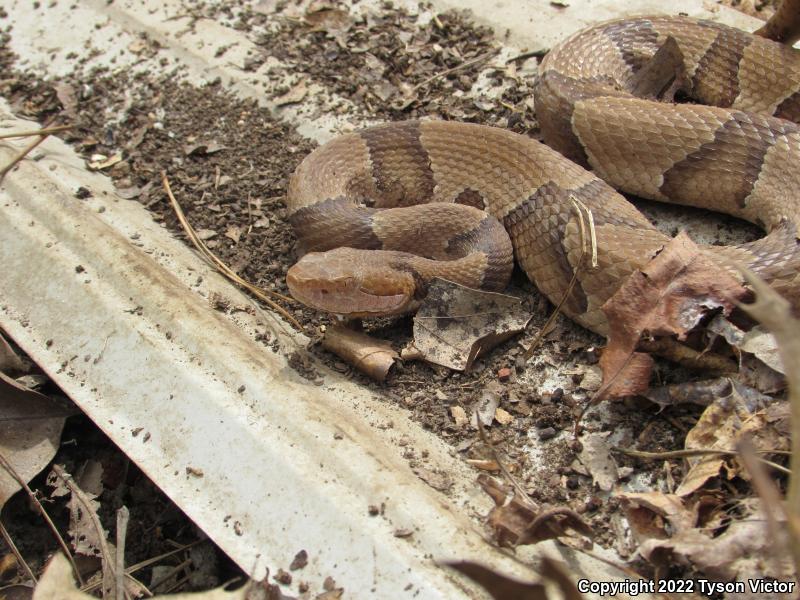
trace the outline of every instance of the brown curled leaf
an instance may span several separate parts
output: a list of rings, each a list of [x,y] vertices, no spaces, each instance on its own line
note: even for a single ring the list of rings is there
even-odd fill
[[[609,342],[600,362],[604,372],[604,384],[595,396],[595,402],[608,398],[644,392],[647,388],[652,364],[634,352],[642,335],[657,336],[675,336],[680,340],[710,312],[721,308],[726,313],[733,309],[735,300],[744,297],[747,292],[740,282],[710,259],[682,232],[671,241],[640,271],[634,272],[615,294],[601,307],[609,321]]]
[[[476,480],[492,498],[496,505],[490,513],[487,522],[494,533],[494,538],[500,547],[514,547],[519,545],[534,544],[544,540],[551,539],[568,535],[568,529],[591,539],[594,535],[592,529],[581,519],[579,515],[567,507],[558,507],[546,509],[535,504],[526,498],[515,496],[507,500],[510,489],[493,478],[483,474]]]
[[[387,341],[377,339],[345,327],[339,326],[329,326],[322,341],[322,346],[335,354],[351,365],[371,378],[380,382],[384,381],[389,371],[399,357],[397,353]]]
[[[444,563],[449,567],[455,569],[482,586],[494,600],[548,600],[548,595],[545,586],[539,583],[530,583],[513,579],[477,563],[467,561]]]

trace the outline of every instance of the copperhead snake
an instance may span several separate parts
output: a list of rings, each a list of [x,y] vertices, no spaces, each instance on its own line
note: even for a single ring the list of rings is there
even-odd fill
[[[562,310],[573,320],[604,336],[609,330],[601,307],[634,271],[641,268],[670,240],[613,188],[646,198],[712,209],[751,221],[768,231],[763,239],[737,246],[709,246],[704,249],[713,260],[733,258],[746,264],[796,305],[800,300],[800,248],[797,237],[800,208],[800,53],[790,47],[712,22],[679,17],[652,17],[607,22],[579,32],[552,49],[543,60],[533,94],[545,144],[499,128],[443,121],[412,121],[392,123],[342,135],[311,152],[290,179],[287,201],[291,223],[307,254],[287,272],[287,282],[293,297],[312,307],[351,316],[404,313],[416,306],[430,278],[437,276],[473,287],[502,291],[512,271],[513,256],[542,293],[555,303],[561,299],[581,257],[579,222],[569,196],[580,199],[593,213],[597,237],[598,267],[580,269],[577,283]],[[631,92],[656,53],[669,46],[681,56],[680,83],[693,103],[673,104],[635,97]]]

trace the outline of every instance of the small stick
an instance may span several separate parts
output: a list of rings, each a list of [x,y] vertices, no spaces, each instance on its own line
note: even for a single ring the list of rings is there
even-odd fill
[[[116,545],[116,600],[122,600],[127,597],[125,585],[125,576],[124,559],[127,529],[129,520],[129,511],[126,506],[122,506],[117,512]]]
[[[143,583],[132,577],[133,573],[188,549],[202,542],[204,540],[195,540],[195,541],[162,554],[139,562],[128,567],[125,571],[126,576],[138,585],[148,594],[152,597],[154,595]],[[95,582],[81,587],[80,591],[86,593],[90,593],[102,584],[102,582]]]
[[[649,460],[656,460],[676,458],[687,458],[713,455],[741,457],[741,453],[734,450],[700,449],[688,449],[672,451],[658,452],[651,452],[630,450],[615,446],[610,449],[632,457]],[[769,460],[757,457],[759,462],[787,475],[791,475],[791,471],[785,467]],[[754,452],[758,454],[764,454],[783,453],[779,451],[760,450]]]
[[[71,125],[58,126],[43,128],[36,130],[31,130],[16,132],[12,132],[0,134],[0,139],[6,139],[20,137],[27,137],[37,135],[43,136],[69,130],[73,128],[72,124]]]
[[[47,138],[47,135],[42,135],[31,143],[24,149],[6,166],[0,170],[0,182],[4,179],[5,175],[10,171],[31,152]]]
[[[538,49],[540,50],[527,51],[510,58],[505,61],[507,64],[524,60],[531,57],[539,58],[543,58],[549,51],[549,49]]]
[[[492,50],[474,59],[462,63],[458,65],[435,74],[427,78],[415,86],[414,86],[413,91],[415,92],[435,80],[444,77],[453,73],[470,67],[490,59],[494,57],[497,53],[497,50]]]
[[[78,568],[70,552],[66,543],[58,531],[52,520],[35,494],[6,458],[0,452],[0,464],[20,485],[26,492],[33,503],[38,509],[49,528],[71,565],[76,578],[81,586],[85,584]]]
[[[485,429],[477,410],[472,412],[476,419],[481,440],[487,445],[490,450],[492,457],[498,465],[502,473],[520,495],[524,499],[529,502],[532,507],[539,507],[511,474],[501,459],[497,450],[486,434]]]
[[[24,559],[13,541],[4,525],[0,521],[0,535],[2,535],[4,541],[14,555],[18,563],[26,572],[28,576],[35,585],[38,581],[29,565]]]
[[[165,171],[161,171],[162,183],[179,221],[195,246],[207,259],[214,264],[223,275],[249,291],[274,309],[299,330],[303,330],[302,325],[283,308],[270,298],[267,294],[288,302],[294,302],[294,300],[280,294],[259,288],[241,278],[228,267],[224,262],[211,252],[199,238],[194,230],[188,222],[183,211],[172,192]]]
[[[767,525],[768,535],[774,542],[781,539],[778,521],[778,515],[782,515],[787,522],[790,518],[786,511],[779,492],[775,485],[761,467],[755,455],[755,450],[750,440],[745,436],[737,445],[739,452],[739,459],[751,477],[752,485],[762,502]],[[791,554],[791,547],[786,548]]]

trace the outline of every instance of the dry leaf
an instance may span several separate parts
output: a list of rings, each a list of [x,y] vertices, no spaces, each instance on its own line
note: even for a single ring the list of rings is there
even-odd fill
[[[91,160],[88,164],[89,170],[103,170],[111,167],[117,164],[123,160],[121,153],[117,153],[110,157],[106,157],[102,155],[93,155]]]
[[[70,84],[61,82],[55,85],[54,88],[58,99],[62,106],[64,111],[69,117],[74,118],[77,112],[77,105],[78,107],[77,96],[74,87]]]
[[[735,449],[739,439],[766,424],[766,418],[761,413],[772,400],[766,396],[741,396],[736,387],[732,385],[730,395],[717,398],[703,413],[697,423],[686,436],[685,449],[715,449],[729,451]],[[723,470],[726,478],[731,479],[736,476],[746,477],[737,461],[721,455],[711,455],[703,457],[686,459],[691,467],[675,493],[679,496],[686,496],[698,490],[710,479],[720,476]],[[772,430],[773,435],[766,431],[757,438],[751,440],[757,450],[773,449],[778,450],[788,450],[788,441]]]
[[[476,358],[525,329],[531,315],[525,313],[521,301],[511,296],[468,288],[445,280],[434,279],[429,286],[428,294],[414,318],[414,339],[411,346],[426,360],[459,371],[468,370]]]
[[[604,373],[603,386],[596,396],[596,401],[609,397],[616,397],[644,392],[648,386],[652,363],[634,351],[643,334],[654,336],[676,336],[681,340],[708,312],[722,308],[726,313],[732,309],[735,299],[744,297],[746,289],[723,269],[711,261],[684,233],[680,233],[640,271],[634,272],[615,294],[601,307],[608,318],[610,330],[608,346],[603,353],[600,363]]]
[[[548,595],[545,586],[539,583],[529,583],[516,580],[496,572],[477,563],[467,561],[444,563],[448,566],[460,572],[483,587],[494,600],[548,600]]]
[[[588,538],[593,538],[593,533],[590,527],[582,521],[578,514],[567,508],[545,510],[525,498],[521,498],[516,495],[509,500],[510,489],[487,475],[481,474],[477,481],[492,498],[496,505],[489,514],[487,523],[493,531],[495,540],[499,546],[506,547],[537,543],[541,541],[569,535],[567,530],[571,530]]]
[[[586,468],[591,475],[594,483],[602,490],[607,492],[612,490],[619,477],[617,467],[611,453],[612,445],[609,441],[610,431],[609,432],[587,433],[580,437],[582,449],[579,457],[580,461]]]
[[[216,236],[217,236],[217,232],[213,230],[207,229],[200,229],[195,231],[199,239],[205,241],[211,239]]]
[[[229,226],[226,230],[224,235],[235,243],[239,242],[243,231],[241,227],[237,226]]]
[[[722,315],[718,315],[707,324],[707,330],[723,337],[729,345],[737,349],[740,357],[740,368],[738,374],[738,380],[764,393],[776,393],[786,388],[785,372],[775,337],[760,326],[756,326],[746,332],[730,322]]]
[[[305,20],[307,24],[311,26],[311,31],[323,31],[333,38],[341,48],[347,48],[347,33],[351,28],[353,24],[353,20],[347,11],[333,6],[326,3],[315,3],[310,6],[305,15]]]
[[[718,398],[731,396],[734,392],[750,403],[759,403],[764,406],[773,399],[757,390],[726,377],[719,378],[670,385],[648,390],[644,395],[648,399],[664,407],[676,404],[687,403],[692,403],[704,406],[709,406]]]
[[[79,412],[75,407],[66,402],[57,401],[27,388],[0,372],[0,452],[9,462],[19,476],[27,483],[41,471],[54,457],[59,445],[65,417]],[[16,479],[4,469],[0,468],[0,509],[21,487]]]
[[[0,333],[0,372],[10,375],[27,372],[30,367],[14,351],[6,339]]]
[[[628,519],[636,537],[640,540],[639,552],[643,558],[662,568],[668,568],[677,564],[686,565],[714,580],[725,581],[770,577],[782,580],[792,579],[792,560],[783,553],[774,552],[781,542],[770,537],[765,515],[761,512],[759,501],[755,499],[740,502],[739,506],[748,507],[750,513],[730,523],[725,531],[716,537],[710,537],[720,529],[716,527],[701,527],[697,524],[696,509],[688,509],[677,496],[654,492],[645,494],[621,494]]]
[[[308,93],[308,89],[305,83],[301,81],[289,89],[288,91],[281,95],[274,98],[275,105],[279,107],[281,106],[298,103],[303,101]]]
[[[384,381],[389,371],[399,357],[389,342],[376,339],[364,334],[345,327],[333,325],[327,328],[325,335],[321,343],[322,347],[334,353],[353,366],[376,381]]]
[[[478,418],[484,426],[491,427],[500,403],[500,393],[502,389],[497,382],[489,382],[482,390],[480,398],[472,408],[470,421],[471,425],[474,429],[478,429]]]
[[[78,553],[93,557],[102,557],[102,544],[107,540],[108,532],[104,529],[96,527],[93,521],[93,514],[99,523],[97,514],[100,504],[96,500],[96,495],[85,491],[83,492],[88,506],[80,501],[63,483],[62,479],[52,470],[47,477],[47,484],[55,488],[52,496],[63,496],[65,488],[71,495],[68,505],[70,512],[70,525],[68,530],[74,550]],[[76,480],[72,477],[73,485],[79,487]]]

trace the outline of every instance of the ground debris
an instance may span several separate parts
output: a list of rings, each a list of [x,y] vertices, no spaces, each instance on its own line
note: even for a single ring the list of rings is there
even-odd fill
[[[514,547],[519,545],[534,544],[544,540],[570,536],[569,530],[590,539],[594,536],[591,529],[577,513],[565,507],[544,508],[536,505],[530,500],[515,494],[511,497],[511,489],[488,475],[482,474],[478,477],[478,483],[492,498],[496,505],[489,514],[487,523],[498,545],[502,547]]]
[[[414,318],[414,341],[403,353],[404,357],[420,357],[430,362],[461,371],[469,370],[477,358],[525,328],[530,319],[521,301],[513,296],[471,289],[445,280],[436,279],[429,285],[428,294]]]
[[[643,334],[651,336],[676,336],[679,341],[710,311],[718,309],[728,312],[733,309],[735,299],[744,297],[747,293],[742,284],[704,255],[685,233],[681,233],[672,240],[640,271],[634,272],[615,294],[602,307],[609,321],[609,340],[600,362],[604,375],[603,385],[595,397],[595,402],[605,398],[641,394],[648,388],[653,362],[649,356],[635,351]]]
[[[376,381],[384,381],[395,362],[399,357],[389,342],[379,340],[365,334],[343,326],[328,326],[322,341],[322,346],[335,354],[360,371]]]

